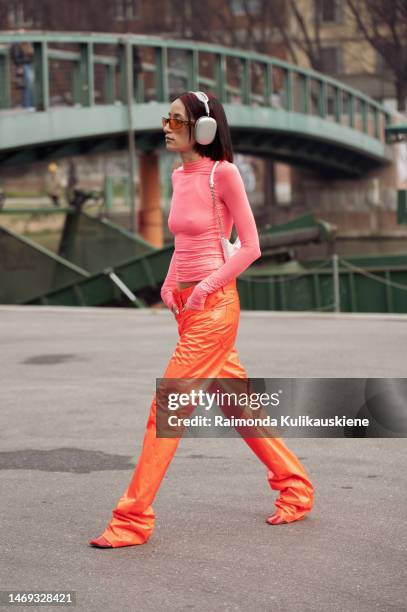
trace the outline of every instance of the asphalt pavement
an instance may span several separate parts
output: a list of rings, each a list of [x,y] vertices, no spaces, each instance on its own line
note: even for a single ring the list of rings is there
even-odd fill
[[[316,489],[314,510],[303,520],[289,525],[269,526],[264,519],[273,512],[276,493],[268,487],[266,469],[241,438],[183,438],[155,499],[156,530],[146,545],[107,550],[90,547],[88,541],[102,532],[120,495],[124,492],[140,451],[156,378],[161,376],[177,342],[177,325],[170,311],[124,309],[0,306],[1,370],[0,451],[2,556],[0,591],[75,591],[76,609],[85,612],[170,611],[263,611],[362,612],[407,610],[407,468],[405,439],[289,439],[286,444],[298,455],[311,477]],[[237,347],[243,364],[251,377],[407,377],[407,315],[393,316],[242,312]]]

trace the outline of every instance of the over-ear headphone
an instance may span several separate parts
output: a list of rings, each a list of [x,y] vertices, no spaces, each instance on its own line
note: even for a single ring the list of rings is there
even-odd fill
[[[215,119],[211,117],[208,104],[209,100],[208,96],[204,92],[198,91],[189,91],[193,94],[205,105],[206,115],[198,118],[195,124],[195,132],[194,134],[196,142],[202,145],[207,145],[212,143],[215,138],[217,129],[217,123]]]

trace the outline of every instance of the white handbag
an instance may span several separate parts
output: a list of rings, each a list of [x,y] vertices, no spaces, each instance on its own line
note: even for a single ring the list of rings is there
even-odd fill
[[[218,210],[217,206],[216,197],[214,191],[214,174],[219,161],[216,161],[213,166],[210,176],[209,183],[216,212],[221,235],[220,241],[225,261],[226,261],[236,254],[241,247],[240,237],[237,237],[234,243],[230,242],[224,235],[222,227],[221,217]]]

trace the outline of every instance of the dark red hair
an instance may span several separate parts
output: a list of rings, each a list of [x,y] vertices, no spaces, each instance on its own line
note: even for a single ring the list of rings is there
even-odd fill
[[[213,94],[205,92],[209,99],[208,103],[210,114],[217,122],[217,131],[214,141],[208,145],[201,145],[195,142],[194,149],[199,155],[208,157],[214,160],[226,160],[233,163],[233,150],[230,131],[225,112],[223,106]],[[175,98],[181,100],[185,107],[188,121],[196,120],[202,116],[206,116],[205,106],[193,93],[185,92]],[[189,137],[191,140],[193,126],[189,125]]]

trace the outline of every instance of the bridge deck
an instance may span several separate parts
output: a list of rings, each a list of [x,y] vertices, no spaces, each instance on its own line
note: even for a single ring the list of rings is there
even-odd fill
[[[391,152],[386,139],[386,128],[390,121],[390,112],[364,94],[323,74],[298,67],[273,57],[219,46],[131,35],[28,34],[0,34],[0,109],[11,109],[19,103],[13,79],[10,45],[29,40],[33,47],[34,87],[32,91],[34,113],[0,113],[0,165],[26,163],[33,160],[125,146],[128,128],[133,122],[140,148],[152,149],[163,144],[160,117],[167,112],[169,101],[183,90],[203,88],[214,91],[225,107],[232,130],[236,150],[314,167],[331,174],[359,175],[391,159]],[[135,55],[140,58],[140,70],[135,72]]]

